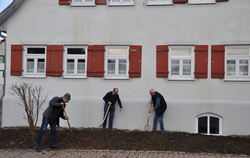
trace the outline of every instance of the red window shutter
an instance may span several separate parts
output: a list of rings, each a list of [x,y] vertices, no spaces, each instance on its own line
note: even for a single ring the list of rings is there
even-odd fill
[[[59,0],[59,5],[69,5],[71,1],[69,0]]]
[[[212,58],[211,65],[211,74],[212,72],[211,77],[214,78],[224,78],[224,66],[225,50],[225,46],[223,45],[212,45],[212,55],[211,60]]]
[[[208,68],[208,45],[196,45],[195,48],[195,78],[207,78]]]
[[[168,54],[169,50],[167,45],[157,45],[156,48],[156,76],[159,78],[167,78],[168,76],[169,71],[168,70]]]
[[[173,0],[173,3],[187,3],[189,1],[187,0]]]
[[[106,5],[106,0],[95,0],[95,4],[98,5]]]
[[[228,0],[216,0],[216,2],[226,2],[230,0]]]
[[[11,75],[14,76],[21,76],[22,74],[22,55],[23,49],[22,45],[11,45]]]
[[[47,46],[47,50],[46,67],[46,75],[49,76],[53,76],[58,77],[62,76],[63,68],[63,50],[64,46],[62,45],[49,45]]]
[[[92,45],[88,46],[88,52],[87,75],[89,77],[103,77],[104,75],[104,58],[105,46],[103,45]]]
[[[142,46],[138,45],[131,45],[129,51],[129,77],[132,78],[136,78],[141,77],[141,62],[142,50]]]

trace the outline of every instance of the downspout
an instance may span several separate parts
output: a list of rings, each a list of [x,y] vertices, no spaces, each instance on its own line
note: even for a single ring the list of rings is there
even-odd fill
[[[3,80],[4,78],[3,89],[3,93],[1,97],[1,104],[0,102],[1,106],[1,110],[0,108],[1,112],[1,115],[0,113],[1,118],[0,125],[0,129],[2,126],[2,120],[3,116],[2,112],[3,108],[3,99],[5,95],[5,89],[6,85],[5,87],[6,83],[6,61],[7,57],[6,59],[6,54],[7,48],[6,50],[7,46],[6,40],[7,36],[5,39],[4,46],[4,59],[5,57],[4,65]]]

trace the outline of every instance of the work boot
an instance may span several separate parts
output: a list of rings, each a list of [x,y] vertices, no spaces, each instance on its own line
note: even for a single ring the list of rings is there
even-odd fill
[[[51,150],[56,149],[54,150],[59,149],[59,146],[57,145],[50,145],[50,148]]]
[[[36,152],[41,152],[41,148],[40,145],[35,145],[34,148]]]

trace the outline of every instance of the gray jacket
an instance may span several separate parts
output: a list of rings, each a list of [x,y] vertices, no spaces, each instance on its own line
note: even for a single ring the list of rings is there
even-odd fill
[[[45,111],[44,110],[43,116],[48,119],[50,123],[57,123],[59,126],[59,117],[63,118],[64,120],[65,118],[65,117],[63,113],[63,109],[60,104],[63,102],[63,98],[61,97],[55,97],[50,100],[49,105]],[[66,107],[66,105],[64,102],[64,107]]]

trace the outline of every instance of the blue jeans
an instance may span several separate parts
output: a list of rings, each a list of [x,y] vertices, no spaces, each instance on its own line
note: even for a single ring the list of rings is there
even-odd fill
[[[47,118],[43,117],[42,124],[40,129],[37,134],[35,142],[37,146],[38,145],[40,146],[42,142],[42,138],[47,128],[48,124],[50,125],[50,141],[51,145],[55,145],[57,144],[56,139],[56,122],[52,123],[49,123],[49,120]]]
[[[160,124],[160,131],[164,131],[164,129],[163,118],[164,114],[159,115],[155,112],[153,123],[153,131],[156,131],[157,125],[158,120]]]
[[[111,129],[113,128],[113,121],[115,110],[115,106],[113,105],[112,104],[109,110],[108,114],[105,120],[104,119],[103,128],[106,128],[106,124],[108,116],[109,116],[109,121],[108,128]],[[104,106],[104,117],[106,113],[108,109],[108,106],[110,105],[106,104]]]

